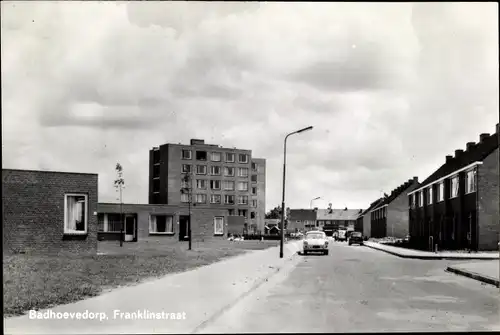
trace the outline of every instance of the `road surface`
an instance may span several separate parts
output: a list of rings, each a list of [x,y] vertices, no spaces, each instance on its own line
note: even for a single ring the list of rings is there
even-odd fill
[[[445,272],[446,266],[454,261],[404,259],[365,247],[352,246],[339,242],[331,242],[329,255],[312,255],[302,256],[292,265],[282,271],[237,304],[201,329],[198,333],[279,332],[360,332],[427,331],[467,331],[500,330],[499,293],[497,288],[466,278]]]

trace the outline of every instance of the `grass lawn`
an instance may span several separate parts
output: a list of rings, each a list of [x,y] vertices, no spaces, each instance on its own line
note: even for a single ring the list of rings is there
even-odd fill
[[[187,243],[174,245],[166,245],[159,243],[138,242],[134,243],[125,243],[122,249],[116,241],[111,242],[99,242],[99,253],[104,253],[95,256],[65,257],[49,257],[20,255],[4,256],[4,316],[20,315],[32,309],[41,309],[72,302],[98,295],[105,290],[125,285],[135,284],[149,278],[159,277],[172,273],[184,271],[219,261],[225,258],[238,255],[244,253],[248,250],[260,250],[278,245],[278,241],[248,241],[236,242],[222,241],[206,243],[193,243],[193,250],[187,250]]]

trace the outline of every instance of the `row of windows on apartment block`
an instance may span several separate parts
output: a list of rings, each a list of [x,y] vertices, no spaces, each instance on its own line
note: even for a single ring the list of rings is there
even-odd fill
[[[193,194],[193,199],[192,199],[194,203],[202,204],[207,203],[207,194]],[[222,204],[222,195],[218,194],[210,194],[210,204]],[[224,204],[235,205],[235,195],[224,195]],[[249,201],[248,196],[238,196],[238,200],[237,204],[244,205],[248,205]],[[185,194],[181,194],[181,203],[190,203],[189,194]],[[252,200],[251,205],[253,207],[257,207],[257,200]]]
[[[199,175],[207,175],[207,165],[197,165],[195,173]],[[210,166],[210,175],[215,176],[221,176],[221,166]],[[235,177],[235,167],[224,167],[224,176],[229,177]],[[245,178],[249,176],[249,168],[238,168],[237,176]],[[182,164],[181,173],[192,173],[192,166],[189,164]],[[257,182],[257,175],[253,174],[251,177],[251,182]],[[159,176],[159,170],[154,172],[154,176]]]
[[[222,162],[222,152],[210,152],[210,160],[213,162]],[[196,160],[203,161],[207,161],[208,155],[206,151],[202,151],[196,150]],[[192,160],[192,151],[187,149],[182,149],[182,159]],[[235,153],[225,153],[225,162],[230,163],[235,163]],[[238,154],[238,163],[242,163],[244,164],[248,163],[248,154]],[[252,169],[257,171],[257,164],[252,162]]]
[[[410,195],[409,199],[411,208],[422,207],[425,205],[429,205],[433,203],[433,191],[432,185],[427,188],[426,196],[426,200],[424,203],[424,190],[415,193]],[[477,174],[476,169],[472,169],[474,170],[467,171],[465,175],[465,194],[467,194],[475,192],[477,188]],[[452,177],[451,176],[449,185],[450,189],[450,199],[455,198],[460,194],[459,185],[459,177],[460,176],[456,175]],[[444,201],[444,180],[439,182],[436,190],[437,202]]]
[[[174,215],[149,215],[149,234],[174,234]],[[122,222],[120,214],[105,213],[98,216],[98,232],[112,232],[117,233],[121,231],[121,226]],[[224,217],[214,217],[213,219],[214,235],[223,235]]]
[[[223,190],[234,191],[235,189],[235,181],[222,181]],[[196,188],[203,190],[207,189],[208,184],[208,180],[198,179],[196,182]],[[221,190],[221,180],[210,180],[210,190]],[[238,191],[248,191],[249,187],[248,182],[238,182]],[[181,188],[184,189],[190,188],[189,182],[183,180],[181,183]],[[257,187],[252,187],[251,189],[252,195],[257,195]]]

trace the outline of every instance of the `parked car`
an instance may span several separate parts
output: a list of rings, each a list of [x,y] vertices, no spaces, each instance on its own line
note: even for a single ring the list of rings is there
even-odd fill
[[[306,255],[310,252],[320,252],[324,254],[324,255],[328,255],[329,252],[328,247],[328,242],[327,237],[325,233],[321,231],[311,231],[306,233],[303,243],[303,254]]]
[[[337,233],[338,233],[337,237],[336,238],[337,241],[347,241],[347,230],[345,229],[339,229]]]
[[[349,237],[348,242],[349,245],[356,244],[363,245],[364,243],[364,241],[363,236],[361,232],[352,232]]]

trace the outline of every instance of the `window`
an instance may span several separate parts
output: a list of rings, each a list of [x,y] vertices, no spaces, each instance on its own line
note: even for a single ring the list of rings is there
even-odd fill
[[[257,171],[257,164],[254,162],[252,162],[251,165],[252,171]]]
[[[220,190],[221,187],[220,182],[221,184],[220,180],[211,180],[210,183],[210,188],[213,190]]]
[[[216,204],[220,204],[221,202],[221,195],[219,194],[212,194],[210,200],[211,203]]]
[[[251,178],[252,183],[256,183],[257,181],[257,175],[252,175]]]
[[[160,166],[158,165],[154,165],[153,168],[153,178],[159,178],[160,176]]]
[[[212,152],[211,155],[211,161],[218,162],[222,161],[221,160],[221,153],[219,152]]]
[[[450,198],[454,198],[458,196],[459,192],[459,181],[458,176],[453,176],[450,183]]]
[[[433,190],[432,186],[428,188],[427,195],[427,204],[429,204],[429,205],[433,203]]]
[[[182,193],[181,196],[181,202],[184,203],[188,203],[189,201],[189,195],[184,193]]]
[[[409,206],[410,208],[414,208],[414,194],[410,194],[412,195],[409,195]]]
[[[83,194],[66,194],[64,200],[64,233],[69,234],[87,234],[87,216],[88,208],[87,195]]]
[[[183,164],[182,167],[182,173],[190,173],[191,171],[191,165],[189,164]]]
[[[174,228],[173,223],[173,216],[167,215],[151,215],[150,218],[150,224],[149,233],[152,234],[172,234],[174,233],[173,228]]]
[[[419,207],[423,207],[424,205],[424,192],[423,190],[419,192],[418,191],[419,197]]]
[[[226,160],[225,158],[226,162],[233,162],[235,161],[235,157],[234,153],[226,153]]]
[[[439,202],[444,200],[444,182],[440,182],[438,185],[437,192],[437,201]]]
[[[257,195],[257,187],[252,187],[252,195]]]
[[[257,218],[256,217],[256,213],[252,211],[250,214],[250,218],[253,219]]]
[[[234,176],[234,168],[232,167],[225,167],[224,170],[224,175],[227,176]]]
[[[234,214],[234,209],[228,209],[228,214],[229,216],[233,216]]]
[[[207,152],[205,151],[196,151],[196,159],[202,161],[206,161],[207,159]]]
[[[182,158],[185,159],[192,159],[192,154],[191,150],[187,150],[183,149],[182,152]]]
[[[235,186],[235,185],[234,181],[224,181],[224,190],[234,190]]]
[[[248,182],[238,182],[238,190],[241,191],[248,191]]]
[[[207,185],[206,180],[197,180],[197,188],[200,189],[206,189],[207,187]]]
[[[248,155],[246,154],[239,154],[238,157],[238,162],[241,163],[248,163]]]
[[[248,168],[238,168],[238,176],[241,177],[248,177]]]
[[[471,193],[476,191],[476,170],[475,169],[468,171],[466,174],[466,193]]]
[[[224,198],[224,203],[227,204],[234,204],[234,195],[225,195]]]
[[[181,188],[184,189],[188,188],[190,187],[189,182],[183,179],[181,181]]]
[[[252,207],[257,207],[257,200],[252,200]]]
[[[217,235],[223,235],[224,229],[224,218],[222,217],[214,217],[214,234]]]
[[[196,203],[206,203],[206,196],[207,198],[206,194],[196,194]]]
[[[211,166],[211,171],[210,169],[211,175],[220,175],[221,173],[221,171],[220,166]]]
[[[207,170],[207,167],[204,165],[197,165],[196,173],[201,175],[205,175]]]
[[[104,213],[106,214],[99,214],[98,219],[99,226],[98,230],[104,232],[120,232],[121,228],[122,219],[120,214],[108,213],[109,214]]]
[[[248,204],[248,196],[238,196],[238,204]]]
[[[245,210],[238,210],[238,216],[242,216],[246,217],[247,215],[247,211]]]
[[[153,182],[153,192],[160,192],[160,179],[154,179]]]

